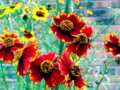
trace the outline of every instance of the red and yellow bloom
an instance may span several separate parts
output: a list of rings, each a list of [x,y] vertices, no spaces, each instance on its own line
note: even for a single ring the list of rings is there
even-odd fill
[[[55,54],[56,53],[50,52],[50,53],[39,56],[38,58],[31,63],[30,72],[30,81],[31,79],[34,83],[35,84],[36,84],[42,80],[44,77],[44,79],[46,82],[46,88],[51,87],[49,88],[54,88],[56,85],[61,84],[62,84],[64,80],[64,76],[62,76],[60,70],[58,69],[58,65],[56,64],[57,58],[58,57],[54,58]]]
[[[45,6],[41,6],[39,7],[35,7],[34,6],[33,13],[32,17],[37,20],[41,20],[46,21],[48,16],[49,16],[48,10],[47,10]]]
[[[37,55],[38,54],[37,51],[38,45],[36,43],[32,42],[30,42],[23,50],[19,50],[15,52],[14,61],[19,61],[17,69],[17,75],[19,75],[23,76],[29,73],[28,70],[30,67],[31,61],[33,61]]]
[[[83,21],[82,23],[82,19],[81,21],[78,16],[74,13],[69,14],[63,13],[57,16],[55,16],[53,17],[54,23],[57,25],[51,24],[50,28],[51,28],[53,32],[60,41],[65,42],[72,42],[74,40],[74,36],[78,35],[79,33],[80,35],[80,30],[84,28],[86,25]]]
[[[86,82],[82,79],[82,75],[81,72],[82,74],[81,70],[82,71],[80,67],[74,64],[72,60],[69,58],[67,53],[65,52],[64,51],[60,59],[61,61],[59,63],[59,67],[61,71],[62,74],[65,75],[66,75],[66,83],[67,87],[73,84],[73,82],[75,86],[80,89],[84,89],[86,84]]]
[[[24,35],[22,37],[22,41],[27,41],[25,42],[29,41],[33,41],[32,42],[36,41],[36,38],[34,36],[34,32],[32,31],[28,31],[22,28],[21,29],[24,33]]]
[[[120,38],[115,35],[115,34],[111,32],[112,33],[107,34],[106,36],[107,40],[104,42],[104,46],[106,51],[107,52],[111,53],[114,57],[115,56],[119,54],[120,54]]]
[[[86,56],[87,55],[87,51],[88,47],[90,49],[92,49],[92,47],[89,43],[89,40],[91,36],[93,33],[92,28],[91,27],[87,27],[83,29],[82,29],[80,34],[76,36],[76,40],[70,44],[66,46],[65,50],[70,54],[77,54],[80,58],[82,56]]]
[[[24,44],[20,43],[18,38],[17,40],[18,34],[17,33],[10,33],[8,32],[4,33],[2,36],[1,34],[2,42],[0,45],[0,59],[6,63],[11,63],[9,62],[13,61],[14,57],[14,52],[18,50],[18,49],[22,49],[24,46]]]

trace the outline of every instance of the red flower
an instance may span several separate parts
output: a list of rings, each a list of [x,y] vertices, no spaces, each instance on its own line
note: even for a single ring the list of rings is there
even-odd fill
[[[106,37],[107,39],[109,39],[104,42],[104,46],[106,51],[107,52],[111,53],[114,57],[115,56],[119,54],[120,54],[120,38],[116,36],[115,35],[115,34],[111,32],[112,33],[107,34]],[[108,42],[108,40],[109,40],[109,41]]]
[[[88,47],[90,49],[92,49],[92,47],[89,43],[89,40],[91,36],[93,33],[92,28],[91,27],[88,27],[84,28],[82,31],[81,29],[81,33],[76,37],[76,41],[66,46],[65,50],[70,54],[77,54],[80,58],[82,56],[86,56],[87,55],[87,51]]]
[[[42,80],[44,77],[44,79],[46,82],[46,87],[54,88],[56,85],[61,84],[64,82],[64,76],[62,76],[60,70],[58,70],[58,66],[59,65],[55,64],[57,60],[57,58],[54,58],[55,54],[55,53],[50,52],[50,53],[42,55],[36,59],[36,60],[31,63],[30,72],[30,81],[31,79],[34,83],[35,84],[36,84]]]
[[[67,87],[71,85],[72,85],[72,81],[73,81],[75,86],[80,89],[83,89],[85,87],[86,83],[82,78],[81,71],[82,71],[79,66],[75,65],[72,61],[73,60],[69,60],[71,59],[69,58],[67,53],[65,52],[64,51],[60,59],[61,61],[59,63],[59,67],[63,75],[66,75],[66,83]]]
[[[52,24],[51,24],[50,28],[51,28],[53,32],[60,41],[65,42],[72,42],[74,40],[74,36],[78,35],[79,34],[81,29],[83,29],[86,25],[83,21],[82,23],[82,19],[81,21],[78,16],[74,13],[69,14],[63,13],[59,14],[61,15],[55,16],[54,15],[53,19],[56,25]]]
[[[24,46],[24,44],[20,43],[18,38],[17,40],[17,36],[18,37],[17,33],[10,33],[8,32],[4,33],[2,36],[1,34],[2,42],[0,45],[0,59],[6,63],[11,63],[9,62],[13,61],[14,57],[14,52],[18,50],[18,49],[22,49]]]
[[[15,56],[14,59],[15,61],[19,61],[19,63],[17,69],[17,75],[19,75],[23,76],[29,73],[27,70],[29,70],[31,62],[32,61],[34,60],[38,53],[37,54],[37,49],[38,45],[36,43],[32,42],[31,42],[23,49],[25,50],[19,50],[15,52]]]

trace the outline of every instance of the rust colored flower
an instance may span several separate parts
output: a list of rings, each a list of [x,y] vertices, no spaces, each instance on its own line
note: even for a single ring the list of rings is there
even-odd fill
[[[30,81],[31,79],[34,83],[35,84],[36,84],[42,80],[43,78],[46,82],[46,88],[51,87],[49,88],[54,88],[56,85],[61,84],[64,82],[64,77],[65,76],[61,75],[60,69],[59,71],[58,66],[56,63],[57,59],[58,59],[57,57],[55,58],[54,59],[55,53],[56,52],[52,53],[54,52],[50,52],[50,53],[39,56],[36,60],[31,63],[30,72]]]
[[[15,52],[14,59],[14,61],[19,61],[17,69],[17,75],[23,76],[29,73],[28,71],[30,67],[31,61],[33,61],[37,55],[39,53],[37,52],[38,50],[37,51],[38,46],[35,42],[31,42],[29,43],[28,44],[23,50],[19,50]]]
[[[115,35],[115,34],[111,32],[112,33],[107,34],[106,36],[107,40],[104,42],[104,46],[107,53],[108,52],[112,54],[112,56],[116,56],[116,55],[120,54],[120,38]]]
[[[18,49],[22,49],[24,46],[24,44],[20,43],[18,38],[17,40],[17,36],[18,37],[17,33],[10,33],[8,32],[4,33],[2,36],[1,34],[2,42],[0,45],[0,59],[6,63],[11,63],[9,62],[13,61],[14,57],[14,52],[18,50]]]
[[[61,71],[62,74],[66,76],[66,85],[67,87],[73,84],[73,82],[75,86],[80,89],[84,89],[86,84],[87,84],[82,78],[82,73],[81,75],[82,71],[81,68],[73,63],[73,61],[69,58],[67,53],[66,52],[62,52],[64,53],[62,54],[60,59],[61,61],[59,63],[59,67]]]
[[[72,42],[74,40],[74,36],[78,35],[79,33],[80,35],[80,30],[84,28],[85,26],[86,28],[86,24],[80,20],[78,16],[74,13],[69,14],[63,13],[57,16],[54,16],[53,18],[55,25],[53,24],[51,24],[50,28],[51,28],[53,32],[60,41],[65,42]]]
[[[86,56],[87,55],[87,51],[88,47],[90,49],[92,49],[92,47],[89,43],[89,40],[91,36],[93,33],[92,28],[91,27],[87,27],[83,29],[82,29],[80,34],[76,36],[76,38],[75,42],[73,42],[70,44],[66,46],[65,50],[70,54],[77,54],[80,58],[82,56]]]

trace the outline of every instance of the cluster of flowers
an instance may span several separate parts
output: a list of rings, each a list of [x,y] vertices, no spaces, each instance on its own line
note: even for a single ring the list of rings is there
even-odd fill
[[[61,55],[59,55],[55,57],[56,52],[51,52],[47,54],[43,54],[41,55],[38,49],[38,45],[35,41],[35,38],[33,32],[22,29],[24,33],[24,35],[23,39],[28,39],[31,41],[26,45],[22,43],[21,44],[21,39],[18,38],[18,34],[14,33],[6,32],[0,36],[2,43],[0,43],[0,60],[6,63],[9,63],[18,61],[18,65],[16,74],[22,76],[29,74],[30,80],[34,82],[35,85],[43,79],[46,81],[46,88],[51,87],[49,88],[53,88],[58,85],[61,84],[65,83],[66,87],[67,87],[74,84],[78,89],[84,89],[86,84],[87,84],[82,78],[82,70],[73,60],[69,58],[69,54],[75,54],[79,57],[85,56],[87,55],[87,51],[88,49],[92,49],[92,47],[90,44],[90,39],[94,32],[93,33],[92,27],[87,26],[87,24],[81,20],[77,14],[73,13],[65,14],[67,13],[62,13],[54,17],[52,18],[55,24],[51,24],[50,27],[52,31],[59,40],[64,43],[68,43],[68,44],[65,48]],[[116,37],[113,33],[111,33],[107,35],[107,39],[111,41],[105,41],[105,47],[106,51],[111,53],[114,55],[120,54],[120,38]],[[34,19],[46,21],[48,14],[49,16],[48,12],[44,6],[39,6],[41,7],[34,7],[32,16]],[[9,11],[13,10],[12,12],[18,8],[21,4],[17,4],[17,5],[11,6],[7,9],[9,7],[4,7],[6,8],[3,15],[4,15]],[[28,8],[24,10],[26,11],[25,15],[27,15]]]

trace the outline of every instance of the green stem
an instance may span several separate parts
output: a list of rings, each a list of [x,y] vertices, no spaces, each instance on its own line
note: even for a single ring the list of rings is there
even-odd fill
[[[96,36],[92,38],[92,41],[94,41],[94,39],[98,38],[104,31],[108,29],[111,24],[115,22],[114,21],[118,19],[120,16],[120,15],[116,16],[107,26],[108,27],[106,27],[98,33],[97,34]]]
[[[102,75],[102,78],[101,78],[99,83],[95,90],[99,90],[99,88],[103,80],[106,73],[106,71],[109,65],[110,64],[116,61],[114,60],[112,61],[108,61],[104,67]]]
[[[19,76],[23,83],[27,86],[28,86],[26,82],[25,81],[22,76]],[[15,67],[14,69],[13,63],[11,63],[13,69],[16,73]],[[17,79],[18,79],[17,75],[16,78]]]
[[[61,14],[61,10],[58,0],[56,0],[57,6],[57,12],[58,10]]]
[[[4,83],[5,81],[6,90],[8,90],[8,86],[5,78],[5,74],[3,68],[1,61],[0,63],[1,68],[3,79]]]

